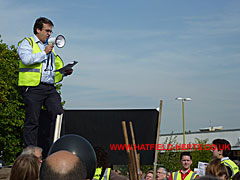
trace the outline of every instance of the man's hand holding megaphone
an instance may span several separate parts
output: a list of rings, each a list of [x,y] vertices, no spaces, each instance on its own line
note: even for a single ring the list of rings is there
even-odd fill
[[[48,39],[47,40],[47,44],[48,44],[45,49],[46,54],[49,54],[52,50],[54,46],[55,43],[58,48],[63,48],[65,45],[66,41],[64,36],[63,35],[59,35],[56,37],[52,37]]]
[[[53,49],[54,45],[52,44],[48,44],[45,49],[44,52],[45,50],[46,54],[49,54]]]
[[[64,36],[63,35],[59,35],[56,37],[54,37],[47,39],[47,44],[48,44],[45,49],[46,54],[48,54],[53,50],[54,44],[59,48],[61,48],[65,46],[66,41]],[[66,76],[71,75],[73,71],[73,69],[69,69],[65,71],[64,74]]]

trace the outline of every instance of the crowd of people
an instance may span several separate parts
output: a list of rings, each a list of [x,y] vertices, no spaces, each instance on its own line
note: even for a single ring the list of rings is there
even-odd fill
[[[24,149],[20,155],[16,159],[11,169],[9,180],[83,180],[89,180],[91,179],[87,179],[87,169],[84,163],[75,153],[64,150],[60,150],[48,156],[46,159],[42,160],[42,149],[39,147],[30,145]],[[212,151],[213,158],[206,167],[205,174],[204,176],[200,176],[195,172],[191,170],[192,158],[190,152],[185,151],[181,152],[180,159],[181,169],[175,172],[169,172],[163,167],[159,167],[156,172],[156,180],[194,180],[192,179],[201,180],[240,180],[239,166],[228,158],[230,151],[229,149],[217,149]],[[91,180],[129,180],[128,176],[123,176],[119,170],[113,170],[110,163],[107,152],[101,147],[95,147],[94,150],[96,154],[97,162],[96,172]],[[140,173],[141,177],[141,180],[154,180],[154,170],[150,170],[144,174]],[[229,144],[229,142],[224,139],[216,139],[212,142],[219,146],[225,144]]]
[[[181,169],[179,171],[173,172],[167,172],[166,168],[161,167],[157,170],[156,175],[157,173],[157,180],[194,180],[192,179],[201,180],[212,180],[216,179],[221,180],[240,180],[239,168],[240,168],[238,161],[233,161],[229,158],[231,150],[231,146],[229,142],[227,140],[223,139],[216,139],[214,140],[213,140],[212,144],[214,144],[216,148],[212,151],[212,155],[213,159],[210,161],[206,167],[204,176],[200,176],[196,173],[198,172],[193,172],[190,168],[190,167],[192,163],[192,157],[190,153],[191,152],[182,152],[180,156]],[[153,180],[154,175],[154,171],[151,170],[146,173],[145,180]],[[229,147],[227,148],[222,148],[224,147]]]

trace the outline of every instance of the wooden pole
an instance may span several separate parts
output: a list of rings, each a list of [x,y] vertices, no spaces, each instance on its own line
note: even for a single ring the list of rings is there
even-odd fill
[[[162,110],[162,106],[163,102],[164,101],[160,100],[160,106],[159,111],[158,122],[157,131],[156,144],[157,147],[157,144],[159,144],[160,130],[161,120]],[[154,167],[154,178],[152,179],[156,179],[156,170],[157,166],[158,152],[157,148],[155,148],[155,152],[154,165],[153,163]]]
[[[137,156],[138,158],[137,159],[138,167],[140,167],[140,153],[138,153]],[[141,170],[140,168],[139,170]]]
[[[133,179],[134,180],[138,180],[137,168],[136,163],[136,159],[134,154],[134,150],[132,150],[134,149],[130,150],[130,153],[132,165]]]
[[[137,175],[137,180],[140,180],[140,176],[139,172],[140,172],[139,160],[137,154],[136,147],[135,138],[133,126],[132,122],[131,121],[129,122],[130,128],[132,139],[133,146],[134,158],[134,163],[135,167],[134,167],[136,175]]]
[[[130,151],[128,147],[129,147],[128,135],[127,133],[126,122],[124,121],[122,121],[122,125],[123,131],[125,142],[127,148],[126,149],[128,158],[128,162],[129,176],[130,180],[135,180],[134,177],[132,162],[131,155]]]

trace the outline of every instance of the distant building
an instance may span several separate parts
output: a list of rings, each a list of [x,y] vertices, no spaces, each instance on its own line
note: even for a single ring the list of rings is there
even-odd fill
[[[201,130],[197,132],[186,132],[185,135],[185,140],[186,144],[191,144],[196,143],[196,138],[203,140],[208,139],[208,141],[207,143],[211,145],[212,140],[218,138],[220,138],[228,140],[230,143],[231,144],[233,153],[232,154],[234,159],[236,159],[240,160],[240,129],[231,129],[223,130],[223,127],[221,126],[217,126],[219,127],[211,127],[199,129]],[[181,133],[173,133],[171,134],[160,134],[159,143],[159,144],[163,144],[165,142],[166,138],[170,138],[171,136],[176,138],[177,143],[181,144],[183,141],[183,134]]]

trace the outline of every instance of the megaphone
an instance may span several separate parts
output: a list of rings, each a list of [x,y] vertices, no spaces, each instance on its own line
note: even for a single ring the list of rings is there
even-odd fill
[[[63,35],[58,35],[57,37],[53,37],[48,39],[47,42],[47,44],[57,44],[55,45],[59,48],[63,48],[66,42],[66,41]]]

